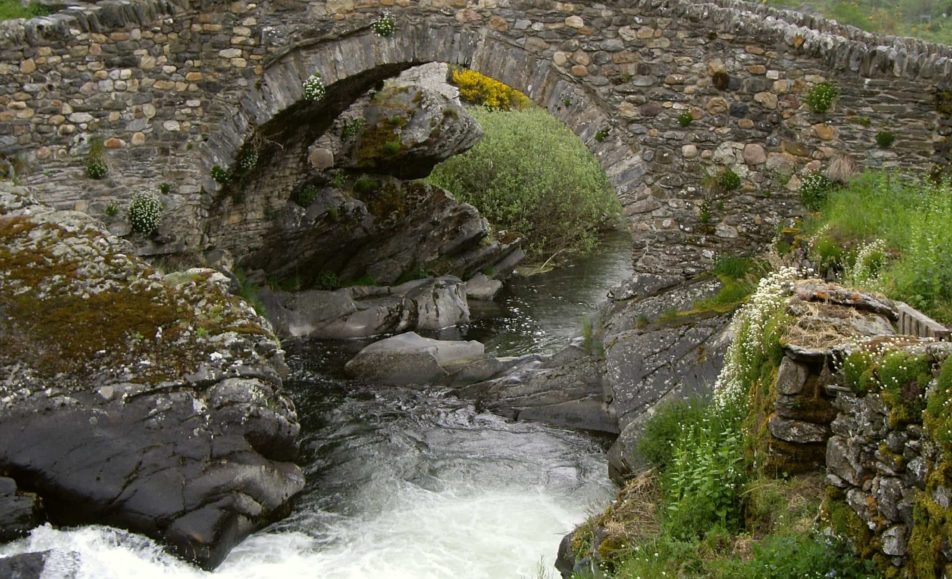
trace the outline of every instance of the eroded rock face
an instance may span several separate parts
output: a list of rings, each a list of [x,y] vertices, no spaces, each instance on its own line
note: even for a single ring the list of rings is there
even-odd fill
[[[299,427],[294,407],[280,390],[287,368],[268,322],[258,317],[248,305],[226,292],[227,278],[210,270],[193,270],[164,276],[133,257],[133,246],[108,234],[92,219],[80,213],[54,211],[34,203],[25,190],[0,184],[0,412],[0,470],[13,477],[20,489],[40,495],[50,521],[67,524],[104,523],[146,534],[168,545],[179,555],[206,568],[214,568],[243,537],[285,512],[292,497],[304,487],[302,471],[295,463]]]
[[[491,267],[499,276],[510,272],[524,255],[518,239],[501,241],[491,237],[489,225],[472,205],[459,202],[444,190],[421,183],[404,183],[390,179],[366,177],[346,180],[340,187],[328,185],[317,190],[315,200],[306,209],[291,201],[276,216],[263,247],[242,260],[246,268],[263,270],[269,277],[280,279],[296,279],[302,288],[320,287],[329,277],[343,285],[367,277],[381,285],[395,284],[402,279],[418,277],[421,272],[467,279]]]

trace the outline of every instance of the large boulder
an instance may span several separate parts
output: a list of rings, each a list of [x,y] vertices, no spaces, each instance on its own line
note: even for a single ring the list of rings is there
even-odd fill
[[[447,341],[424,338],[413,332],[407,332],[374,343],[364,348],[346,364],[345,369],[351,375],[363,381],[391,385],[419,385],[445,382],[452,374],[473,363],[477,363],[485,358],[484,346],[477,341]]]
[[[637,444],[648,421],[662,403],[692,397],[709,397],[720,370],[729,341],[728,334],[729,316],[714,312],[683,316],[670,314],[676,311],[691,311],[694,303],[718,291],[717,280],[702,279],[684,282],[678,278],[641,274],[611,293],[610,300],[602,313],[606,394],[613,414],[617,417],[620,434],[609,451],[609,472],[614,480],[620,481],[643,468],[646,462],[638,455]]]
[[[170,546],[175,553],[206,568],[214,568],[243,537],[285,513],[292,497],[304,487],[304,477],[295,460],[299,427],[293,404],[282,392],[282,377],[287,372],[282,352],[268,324],[246,303],[227,293],[228,278],[208,269],[163,275],[134,257],[134,246],[113,236],[85,214],[52,210],[35,203],[24,189],[0,185],[0,470],[40,497],[48,520],[60,524],[108,524],[145,534]]]
[[[0,542],[10,541],[24,535],[31,529],[42,522],[41,509],[38,498],[35,494],[19,492],[15,480],[7,477],[0,477]]]
[[[343,139],[341,152],[334,156],[336,166],[395,176],[402,179],[425,178],[439,162],[469,149],[482,137],[482,131],[473,117],[457,102],[434,90],[420,86],[397,85],[387,87],[373,95],[364,109],[353,138]]]
[[[411,281],[394,287],[354,287],[331,291],[310,290],[299,292],[284,292],[264,290],[259,293],[269,317],[278,333],[283,336],[342,339],[373,336],[390,333],[397,333],[412,329],[439,330],[469,321],[469,310],[465,294],[465,284],[456,278],[444,277]]]

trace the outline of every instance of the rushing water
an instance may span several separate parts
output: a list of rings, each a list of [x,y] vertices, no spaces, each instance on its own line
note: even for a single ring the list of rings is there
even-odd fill
[[[46,576],[78,579],[176,577],[294,578],[497,578],[554,576],[552,566],[560,538],[613,495],[602,447],[583,435],[532,423],[510,423],[492,414],[476,412],[472,405],[437,389],[380,388],[352,383],[341,377],[342,364],[361,344],[312,342],[288,345],[293,377],[287,383],[302,419],[302,450],[308,484],[290,517],[254,535],[235,548],[220,568],[210,575],[173,558],[149,539],[123,531],[93,526],[69,530],[41,527],[23,540],[0,548],[0,555],[51,549],[55,552]],[[602,246],[598,254],[575,260],[562,270],[516,281],[500,302],[500,309],[464,330],[464,335],[485,340],[493,352],[504,354],[555,350],[578,333],[580,322],[604,296],[606,290],[630,274],[630,241],[621,237]]]

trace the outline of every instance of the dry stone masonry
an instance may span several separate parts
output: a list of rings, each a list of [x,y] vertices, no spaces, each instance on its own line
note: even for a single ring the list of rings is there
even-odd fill
[[[952,68],[948,49],[916,41],[876,37],[825,21],[732,0],[699,4],[682,0],[646,0],[589,4],[532,0],[337,0],[302,2],[231,2],[130,0],[70,8],[52,16],[0,24],[0,152],[47,204],[103,215],[110,202],[125,206],[134,192],[165,189],[166,216],[158,235],[139,244],[140,254],[199,252],[218,246],[242,255],[258,246],[273,208],[287,201],[291,186],[311,170],[305,150],[361,92],[410,65],[439,61],[468,66],[517,87],[569,125],[590,146],[608,172],[636,232],[636,257],[640,271],[695,273],[717,253],[745,249],[771,235],[780,221],[799,211],[795,191],[805,174],[823,169],[836,154],[849,153],[864,167],[929,168],[947,152],[946,83]],[[821,81],[835,82],[841,94],[830,113],[814,114],[803,103],[804,94]],[[237,192],[211,178],[212,167],[234,168],[251,146],[256,158]],[[84,176],[90,145],[99,139],[109,173],[98,181]],[[303,80],[318,71],[329,91],[319,102],[303,101]],[[391,38],[375,36],[368,25],[385,8],[392,10],[397,28]],[[711,182],[729,168],[742,178],[739,190],[719,193]],[[882,129],[896,133],[896,147],[878,150],[873,136]],[[691,120],[685,127],[677,119],[686,112]]]

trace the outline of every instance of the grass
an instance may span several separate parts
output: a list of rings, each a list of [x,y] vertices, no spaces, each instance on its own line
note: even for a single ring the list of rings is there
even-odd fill
[[[48,7],[38,4],[29,4],[25,7],[17,0],[0,0],[0,20],[8,20],[22,18],[28,19],[33,17],[49,15],[50,11]]]
[[[952,18],[947,17],[949,4],[932,0],[811,0],[807,2],[800,0],[765,0],[766,4],[780,8],[799,9],[806,4],[814,11],[843,24],[847,24],[870,32],[902,36],[909,36],[945,44],[952,44]]]
[[[907,302],[943,323],[952,323],[952,253],[948,249],[952,242],[952,187],[947,184],[937,185],[883,173],[867,173],[857,178],[847,187],[831,192],[819,212],[805,223],[805,234],[812,239],[812,253],[825,273],[836,275],[851,273],[849,281],[866,289],[882,292],[889,297]],[[877,239],[885,249],[881,265],[870,269],[867,264],[857,264],[857,257]],[[863,270],[862,276],[850,269]]]
[[[767,272],[767,264],[763,261],[748,257],[727,255],[717,258],[711,271],[707,274],[716,277],[720,282],[720,287],[714,295],[697,301],[687,310],[670,309],[663,312],[656,321],[663,324],[679,322],[692,317],[714,314],[726,314],[735,310],[746,301],[756,288],[758,282]]]

